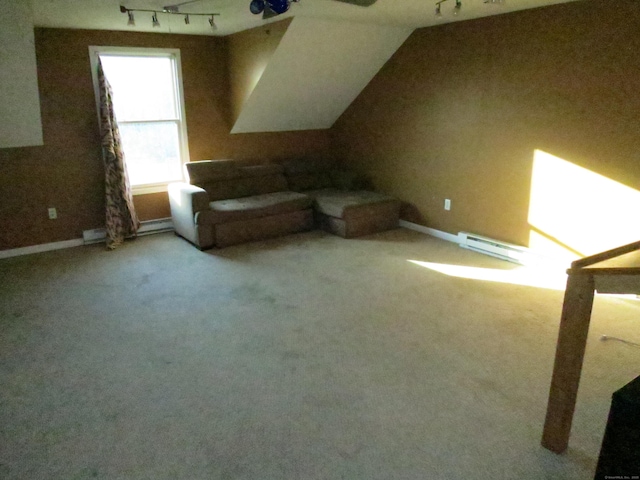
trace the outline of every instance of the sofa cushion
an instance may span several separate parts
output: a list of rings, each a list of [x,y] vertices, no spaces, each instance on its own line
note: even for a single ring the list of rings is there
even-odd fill
[[[285,177],[281,174],[272,174],[274,175],[249,176],[245,176],[224,181],[207,183],[202,186],[208,193],[210,200],[214,201],[228,199],[232,199],[289,190]]]
[[[207,221],[215,224],[263,217],[297,211],[311,208],[313,201],[309,196],[295,192],[285,191],[278,192],[239,198],[214,201],[209,204],[211,210],[208,212]]]
[[[338,218],[344,218],[346,214],[361,207],[378,203],[390,202],[399,203],[398,200],[393,197],[379,193],[361,190],[355,191],[342,191],[334,189],[325,189],[305,193],[314,198],[314,206],[317,211],[326,215]]]
[[[237,162],[233,160],[205,160],[203,161],[189,162],[184,165],[188,180],[190,184],[199,186],[204,188],[204,184],[241,177]]]
[[[353,171],[337,169],[332,169],[329,173],[331,180],[331,186],[339,190],[350,190],[367,189],[368,185],[364,178],[364,177]]]
[[[334,161],[326,158],[301,158],[297,159],[291,159],[283,162],[284,169],[286,176],[308,173],[327,172],[334,167]]]
[[[286,178],[287,180],[289,189],[293,191],[300,192],[325,188],[332,187],[332,181],[328,172],[318,172],[314,173],[306,173],[288,174]]]
[[[270,175],[283,174],[284,170],[283,166],[279,164],[265,164],[261,165],[253,165],[241,167],[240,169],[242,176],[249,177],[263,176]]]
[[[290,190],[301,192],[318,189],[333,187],[332,180],[330,173],[333,163],[331,160],[321,159],[295,159],[286,161],[283,165],[285,174]]]

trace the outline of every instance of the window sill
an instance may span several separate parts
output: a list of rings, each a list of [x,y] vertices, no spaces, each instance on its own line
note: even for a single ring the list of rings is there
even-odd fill
[[[132,193],[134,196],[155,193],[168,192],[168,184],[174,182],[168,182],[166,183],[156,184],[133,186],[132,189]]]

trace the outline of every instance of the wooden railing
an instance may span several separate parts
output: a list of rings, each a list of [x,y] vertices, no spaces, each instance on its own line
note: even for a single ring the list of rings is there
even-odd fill
[[[640,294],[640,241],[584,258],[573,262],[569,270],[563,305],[552,378],[542,439],[542,445],[553,452],[562,453],[567,449],[576,402],[595,292],[617,294]]]

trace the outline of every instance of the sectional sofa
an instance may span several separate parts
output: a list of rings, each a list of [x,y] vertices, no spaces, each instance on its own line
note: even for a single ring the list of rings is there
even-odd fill
[[[175,232],[201,249],[225,246],[319,228],[346,238],[356,237],[398,227],[400,202],[392,197],[363,189],[353,174],[336,168],[330,161],[301,159],[275,164],[248,165],[234,160],[221,160],[190,162],[184,165],[188,182],[169,184],[169,197]]]

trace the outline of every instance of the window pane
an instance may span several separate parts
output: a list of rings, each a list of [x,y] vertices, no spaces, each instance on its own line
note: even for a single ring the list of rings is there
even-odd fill
[[[178,126],[176,122],[154,122],[152,123],[143,123],[119,124],[120,131],[131,185],[137,185],[179,180],[181,179],[181,168]]]
[[[118,121],[133,121],[157,119],[178,119],[175,97],[175,89],[173,59],[168,57],[153,57],[100,55],[101,60],[105,74],[112,88],[115,113]]]

